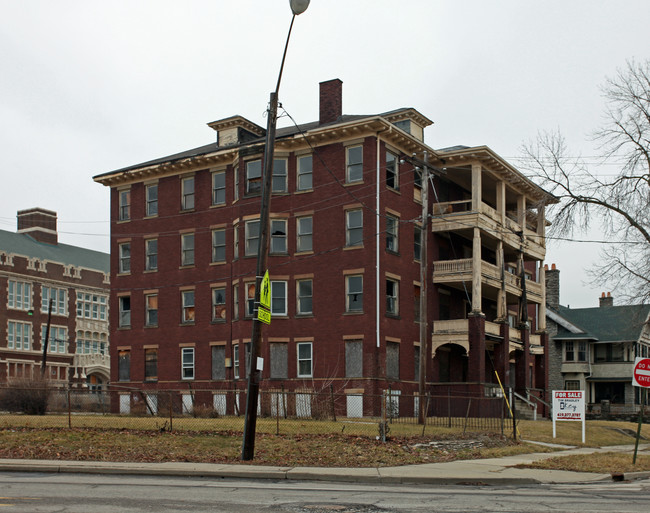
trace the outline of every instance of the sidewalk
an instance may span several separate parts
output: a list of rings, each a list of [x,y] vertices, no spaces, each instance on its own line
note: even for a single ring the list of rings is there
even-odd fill
[[[44,472],[67,473],[121,474],[210,477],[215,478],[238,478],[288,480],[307,480],[358,483],[393,484],[429,484],[446,485],[457,484],[480,485],[546,484],[557,483],[594,483],[612,480],[612,476],[608,474],[513,468],[517,465],[552,457],[599,452],[627,452],[632,456],[634,445],[597,448],[573,448],[551,453],[536,453],[492,459],[468,460],[397,467],[365,468],[274,467],[243,464],[235,465],[175,462],[157,463],[118,463],[112,462],[0,459],[0,472]],[[650,472],[635,472],[621,476],[623,480],[644,479],[650,478]],[[650,449],[650,444],[641,444],[638,451]]]

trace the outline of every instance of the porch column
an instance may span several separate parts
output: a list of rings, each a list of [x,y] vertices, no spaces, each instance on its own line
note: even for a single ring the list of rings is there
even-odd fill
[[[497,321],[503,321],[507,319],[506,291],[505,274],[505,265],[504,258],[503,241],[497,242],[496,261],[497,267],[500,273],[500,278],[501,286],[498,292],[497,301]]]
[[[523,350],[517,352],[516,358],[515,379],[516,377],[515,388],[517,392],[523,395],[526,389],[530,387],[531,381],[531,377],[530,362],[531,364],[530,347],[529,330],[524,326],[520,326],[520,333],[522,341]]]
[[[525,231],[526,223],[526,207],[527,209],[526,200],[526,196],[520,195],[517,199],[517,217],[518,223],[523,231]]]
[[[467,381],[472,382],[485,383],[485,358],[486,354],[485,339],[485,317],[481,314],[470,313],[468,317],[469,361],[468,360]]]
[[[496,190],[496,195],[497,211],[499,215],[502,226],[505,226],[506,222],[506,208],[507,210],[506,201],[506,183],[502,181],[497,183]]]
[[[481,271],[481,237],[479,228],[475,227],[473,230],[473,242],[472,265],[472,313],[479,314],[482,310],[481,300],[482,298]]]
[[[510,385],[510,376],[509,353],[510,346],[509,339],[509,325],[505,322],[500,322],[500,333],[502,338],[502,342],[494,347],[494,361],[495,369],[504,388],[507,389]]]
[[[482,178],[481,171],[482,169],[480,164],[472,164],[472,185],[471,183],[472,191],[471,189],[472,197],[472,210],[475,212],[480,212],[482,200]]]

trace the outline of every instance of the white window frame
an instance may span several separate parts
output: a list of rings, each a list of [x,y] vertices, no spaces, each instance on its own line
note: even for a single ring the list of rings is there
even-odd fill
[[[245,226],[245,256],[256,256],[259,250],[260,236],[260,224],[261,224],[259,219],[252,220],[246,221]],[[254,236],[250,234],[254,226],[257,232]],[[251,247],[254,240],[255,242],[255,247]]]
[[[8,297],[7,304],[8,308],[19,310],[28,311],[32,309],[32,292],[33,290],[32,283],[18,280],[8,280]]]
[[[211,238],[212,244],[211,259],[212,263],[219,263],[226,262],[226,232],[225,228],[221,228],[217,229],[213,229]]]
[[[262,188],[262,163],[261,159],[247,161],[245,164],[246,168],[246,195],[254,195],[261,194]]]
[[[145,271],[158,271],[158,263],[157,259],[158,253],[158,238],[150,238],[145,240]]]
[[[272,182],[272,193],[288,193],[288,166],[287,159],[280,159],[274,159],[273,163]]]
[[[346,301],[346,313],[358,313],[363,312],[363,275],[357,274],[353,275],[349,275],[345,277]],[[351,289],[351,281],[360,279],[360,290],[356,287]],[[352,301],[360,301],[360,308],[352,308]],[[360,300],[358,299],[355,300],[353,296],[360,296]]]
[[[145,217],[154,217],[158,215],[158,184],[150,184],[145,186]],[[155,198],[152,198],[152,191],[155,191]]]
[[[414,225],[413,252],[414,250],[414,261],[420,261],[422,252],[422,227],[418,225]]]
[[[313,280],[311,279],[301,279],[296,281],[296,309],[297,315],[313,315]],[[307,291],[300,285],[305,285],[308,284],[309,291]],[[309,305],[309,308],[305,308],[307,301]]]
[[[239,344],[237,343],[232,345],[233,373],[234,379],[239,379],[240,375],[239,362],[240,364],[239,357]]]
[[[363,246],[363,209],[352,209],[345,212],[346,222],[346,247],[354,247]],[[356,218],[358,214],[358,220]]]
[[[68,342],[68,332],[67,327],[51,325],[48,341],[48,353],[55,353],[64,354],[67,352]],[[45,342],[46,325],[41,325],[41,342],[43,346]]]
[[[386,279],[386,314],[393,316],[399,316],[399,281],[394,279]]]
[[[313,342],[300,342],[296,344],[297,366],[297,377],[302,378],[308,378],[313,377]],[[302,364],[306,363],[308,361],[309,368],[309,372],[304,372],[304,369],[301,370]],[[304,348],[309,348],[309,352],[308,357],[305,353],[301,354],[301,349],[306,349]]]
[[[195,193],[196,189],[195,184],[195,178],[196,177],[192,176],[181,178],[181,210],[185,211],[194,210],[196,201]]]
[[[181,291],[181,304],[182,308],[181,317],[181,323],[186,324],[194,323],[196,314],[195,303],[195,289]]]
[[[396,216],[390,214],[386,216],[386,250],[393,253],[399,253],[399,225],[400,219]]]
[[[226,205],[226,175],[225,171],[216,171],[212,173],[212,205]]]
[[[96,320],[105,321],[108,319],[108,300],[107,296],[88,292],[77,291],[76,313],[77,317]]]
[[[41,313],[48,313],[49,307],[49,300],[52,295],[54,296],[52,314],[64,316],[68,315],[67,307],[68,299],[68,293],[67,289],[54,287],[50,287],[43,285],[41,287]]]
[[[126,274],[130,273],[131,269],[131,263],[130,242],[118,243],[118,253],[119,263],[118,274]]]
[[[182,347],[181,350],[181,376],[182,380],[195,380],[195,347]]]
[[[235,260],[239,258],[239,224],[235,224],[233,227],[233,259],[236,259]]]
[[[32,345],[31,341],[32,339],[32,324],[28,322],[9,320],[7,326],[7,349],[30,351]]]
[[[181,266],[195,266],[195,236],[194,231],[190,233],[185,233],[181,234]]]
[[[311,154],[297,157],[297,182],[296,186],[298,191],[307,191],[313,189],[313,157]]]
[[[118,321],[118,326],[121,328],[131,327],[131,314],[132,310],[131,305],[131,298],[129,294],[124,296],[118,296],[118,312],[119,316]],[[128,309],[125,308],[127,299],[128,301]]]
[[[346,147],[346,183],[358,183],[363,182],[363,146],[361,145],[352,146]]]
[[[130,220],[130,189],[123,189],[118,191],[118,221],[126,221]]]
[[[301,216],[296,219],[296,228],[297,232],[296,239],[296,252],[309,252],[313,251],[313,216]]]
[[[219,287],[214,287],[211,289],[212,313],[212,322],[226,322],[226,307],[227,303],[226,286],[221,286]],[[219,298],[219,293],[221,293],[221,298]]]
[[[288,316],[287,298],[288,292],[287,281],[277,280],[270,282],[271,290],[271,312],[273,316]]]
[[[398,156],[394,153],[390,151],[386,151],[385,155],[386,159],[386,186],[391,189],[395,190],[399,190],[399,160]],[[390,183],[392,177],[392,186]]]
[[[152,294],[146,294],[144,298],[145,300],[145,326],[150,327],[154,327],[158,326],[159,317],[158,316],[158,296],[157,292]],[[155,304],[156,308],[151,308],[150,301],[155,297]],[[151,315],[155,311],[155,322],[152,322]]]

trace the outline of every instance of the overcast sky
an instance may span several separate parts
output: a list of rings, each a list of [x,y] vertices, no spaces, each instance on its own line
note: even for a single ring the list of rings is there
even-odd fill
[[[291,15],[287,0],[114,0],[107,2],[84,0],[0,0],[0,91],[2,198],[0,205],[0,229],[16,230],[16,210],[38,206],[58,212],[60,241],[104,251],[109,249],[109,189],[92,181],[92,176],[209,143],[216,137],[206,123],[239,113],[262,127],[269,93],[274,87]],[[335,78],[343,80],[343,109],[345,114],[371,114],[411,106],[435,122],[425,132],[426,142],[435,149],[455,145],[486,145],[516,165],[522,143],[533,140],[543,130],[562,130],[572,153],[593,160],[596,151],[588,136],[602,121],[603,104],[599,86],[629,59],[644,60],[650,58],[650,0],[609,1],[441,0],[313,0],[308,10],[296,19],[279,97],[284,107],[300,123],[318,119],[318,82]],[[598,244],[550,242],[546,261],[561,269],[561,302],[576,307],[597,306],[602,287],[587,285],[583,269],[598,258]],[[577,234],[575,238],[592,239],[599,236]]]

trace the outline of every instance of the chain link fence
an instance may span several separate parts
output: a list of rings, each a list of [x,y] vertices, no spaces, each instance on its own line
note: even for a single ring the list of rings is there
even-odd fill
[[[41,386],[6,386],[0,389],[0,427],[86,428],[179,431],[243,432],[247,393],[241,390],[148,390],[113,387],[102,390],[45,387]],[[382,396],[356,393],[338,394],[331,389],[320,392],[309,390],[287,391],[282,389],[260,390],[256,428],[258,432],[292,435],[342,433],[385,439],[388,434],[399,436],[420,436],[443,429],[504,433],[507,429],[508,408],[503,397],[470,397],[455,395],[429,395],[424,397],[425,423],[417,422],[421,397],[387,390]]]

